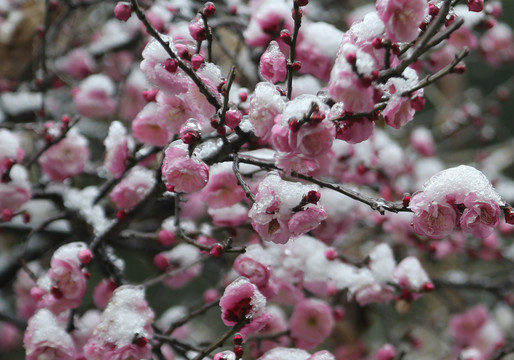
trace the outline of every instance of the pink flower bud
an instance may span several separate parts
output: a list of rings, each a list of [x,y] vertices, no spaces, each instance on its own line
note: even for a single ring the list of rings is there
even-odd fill
[[[130,18],[132,11],[132,7],[129,3],[125,2],[118,2],[114,10],[115,15],[119,20],[126,21]]]
[[[178,66],[178,62],[174,59],[169,58],[165,60],[164,65],[165,69],[169,72],[171,73],[175,73],[177,70]]]
[[[197,15],[189,24],[189,31],[194,40],[199,42],[205,40],[207,37],[206,30],[201,16]]]
[[[1,213],[2,221],[7,222],[11,221],[13,217],[13,213],[11,209],[6,208],[1,211]]]
[[[213,246],[212,247],[209,253],[213,256],[216,257],[221,257],[224,251],[224,246],[221,244],[218,243]]]
[[[484,6],[484,0],[467,0],[469,11],[474,12],[480,12],[483,10]]]
[[[203,14],[207,17],[212,17],[215,13],[216,9],[215,4],[211,2],[206,2],[203,9]]]
[[[242,119],[242,114],[240,111],[236,110],[230,110],[226,112],[225,117],[225,123],[229,128],[234,129],[239,125]]]
[[[197,54],[191,58],[191,62],[192,66],[195,70],[198,70],[202,65],[205,61],[203,57],[201,55]]]
[[[93,254],[91,250],[89,249],[83,249],[78,252],[78,257],[81,263],[85,265],[87,265],[91,262],[93,258]]]
[[[167,230],[163,229],[159,231],[158,236],[158,242],[162,245],[168,246],[173,244],[175,240],[175,235],[171,232]]]
[[[395,347],[389,344],[386,344],[378,350],[378,351],[375,358],[377,360],[394,360],[396,357],[396,352]]]
[[[168,259],[164,253],[158,253],[154,258],[154,264],[159,270],[164,271],[169,267],[170,263],[169,259]]]

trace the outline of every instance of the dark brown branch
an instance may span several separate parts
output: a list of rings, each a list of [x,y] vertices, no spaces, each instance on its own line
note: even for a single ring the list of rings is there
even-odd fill
[[[298,33],[301,26],[301,18],[302,16],[300,12],[301,11],[297,1],[293,1],[294,6],[293,15],[294,23],[294,27],[292,41],[290,47],[290,53],[289,60],[287,66],[287,98],[291,99],[292,94],[292,90],[293,74],[294,73],[293,66],[294,61],[295,63],[296,44],[298,37]]]
[[[244,180],[239,169],[239,157],[237,152],[233,152],[233,171],[237,179],[239,185],[244,191],[248,199],[249,199],[253,202],[257,201],[256,200],[255,196],[248,185]]]
[[[370,197],[348,188],[341,185],[335,184],[306,175],[295,172],[291,172],[291,176],[300,179],[305,180],[318,185],[321,187],[330,189],[340,193],[362,203],[369,205],[372,209],[377,211],[384,215],[386,211],[395,213],[402,212],[412,212],[409,208],[405,207],[402,202],[391,202],[383,199]],[[263,168],[276,170],[284,172],[284,170],[279,168],[272,164],[249,158],[239,158],[240,162],[259,166]],[[232,161],[233,157],[231,157]]]

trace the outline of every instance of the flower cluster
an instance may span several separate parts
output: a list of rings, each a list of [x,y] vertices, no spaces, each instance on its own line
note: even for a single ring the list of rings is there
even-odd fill
[[[423,190],[415,194],[410,201],[410,207],[414,213],[413,224],[415,231],[419,234],[434,239],[441,239],[449,235],[453,230],[455,226],[460,226],[463,231],[479,238],[484,238],[490,235],[495,227],[499,226],[501,213],[500,208],[503,202],[486,177],[479,171],[471,167],[463,165],[442,171],[435,175],[423,186]]]

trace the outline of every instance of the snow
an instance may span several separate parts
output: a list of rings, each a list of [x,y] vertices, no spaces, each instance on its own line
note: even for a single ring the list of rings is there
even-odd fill
[[[135,334],[142,337],[150,337],[146,328],[153,320],[154,315],[152,310],[146,304],[144,288],[139,286],[123,285],[116,289],[103,314],[100,323],[94,331],[93,336],[100,338],[105,343],[112,342],[119,348],[131,344],[134,338]]]
[[[55,315],[47,309],[40,309],[29,321],[29,330],[26,330],[32,333],[31,342],[33,344],[44,344],[55,343],[67,348],[73,348],[74,344],[70,335],[65,331],[64,326],[60,325]]]
[[[40,108],[42,101],[42,93],[35,93],[27,91],[19,91],[15,93],[11,92],[3,93],[0,97],[0,101],[2,109],[5,113],[9,115],[16,116],[23,113],[37,110]]]
[[[392,250],[388,244],[383,243],[376,246],[369,255],[370,259],[370,263],[369,267],[375,277],[380,283],[384,284],[388,282],[393,280],[393,273],[395,269],[396,265],[393,254]]]
[[[435,201],[444,201],[444,197],[451,193],[458,193],[464,196],[472,192],[476,194],[479,199],[483,199],[495,201],[502,205],[503,201],[484,174],[478,170],[470,166],[464,165],[444,170],[436,174],[424,185],[423,190],[429,198]]]

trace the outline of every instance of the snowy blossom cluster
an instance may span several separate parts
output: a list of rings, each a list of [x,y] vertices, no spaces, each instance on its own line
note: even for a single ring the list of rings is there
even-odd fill
[[[415,194],[412,198],[409,205],[414,213],[413,224],[415,231],[419,234],[435,239],[440,239],[449,235],[453,230],[455,226],[459,226],[465,232],[479,238],[484,238],[490,235],[499,224],[501,214],[500,207],[503,203],[502,199],[494,189],[487,178],[481,172],[470,166],[461,165],[461,166],[442,171],[435,175],[423,186],[423,190]]]
[[[504,77],[514,59],[514,33],[500,1],[404,0],[351,1],[341,6],[327,0],[230,0],[204,3],[185,0],[128,0],[115,3],[91,0],[43,1],[0,1],[0,164],[0,357],[15,358],[16,349],[22,347],[28,360],[242,360],[392,360],[398,358],[447,358],[453,360],[495,360],[514,350],[513,274],[514,182],[508,177],[513,146],[503,112],[514,89],[513,81],[496,82],[495,70]],[[476,83],[488,72],[495,88],[488,95]],[[455,165],[456,158],[470,165]]]

